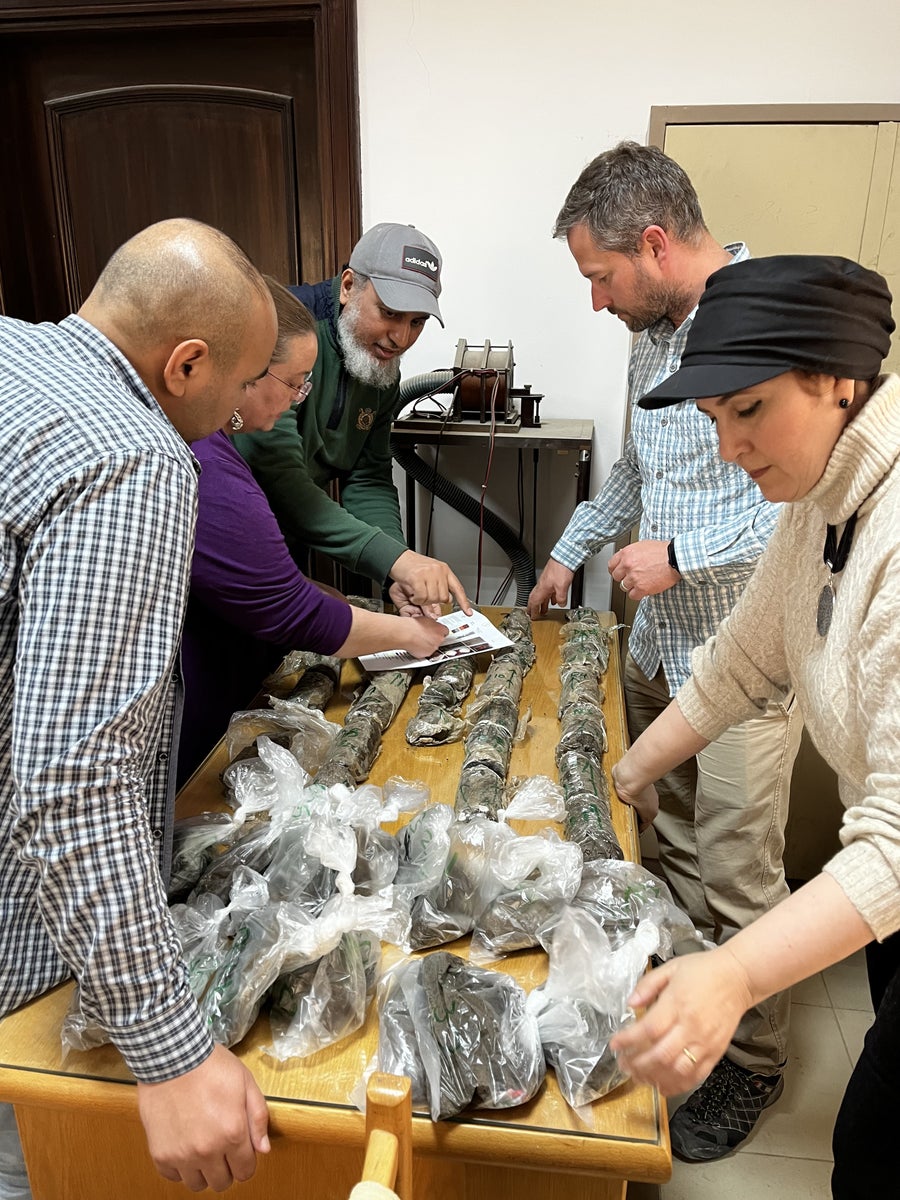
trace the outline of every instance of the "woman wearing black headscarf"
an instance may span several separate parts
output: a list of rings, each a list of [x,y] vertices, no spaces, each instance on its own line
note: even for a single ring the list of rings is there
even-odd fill
[[[787,502],[778,526],[743,596],[713,638],[694,653],[692,676],[659,719],[636,742],[613,771],[619,795],[649,820],[654,812],[653,781],[792,686],[814,744],[838,774],[843,804],[842,847],[818,877],[714,951],[673,960],[645,977],[630,1001],[648,1013],[614,1039],[621,1062],[632,1075],[674,1095],[697,1085],[718,1062],[746,1008],[866,946],[876,1019],[847,1090],[835,1129],[833,1195],[841,1200],[895,1194],[896,1068],[900,1061],[900,960],[892,934],[900,928],[900,535],[900,376],[878,377],[893,329],[890,294],[881,276],[839,257],[781,256],[735,264],[710,276],[678,372],[640,402],[653,409],[691,398],[716,423],[722,458],[742,465],[769,500]]]

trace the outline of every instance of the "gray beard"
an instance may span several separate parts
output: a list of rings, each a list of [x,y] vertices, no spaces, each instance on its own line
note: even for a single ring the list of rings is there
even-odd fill
[[[398,383],[400,376],[400,356],[384,361],[377,360],[361,343],[356,335],[358,321],[356,308],[352,300],[348,300],[340,314],[337,324],[337,334],[347,372],[361,383],[382,390],[386,390]]]

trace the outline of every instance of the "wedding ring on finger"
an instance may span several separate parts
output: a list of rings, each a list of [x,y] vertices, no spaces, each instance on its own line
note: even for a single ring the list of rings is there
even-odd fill
[[[688,1047],[683,1047],[682,1052],[687,1058],[694,1066],[698,1065],[696,1057],[694,1055]]]
[[[629,590],[623,578],[619,583],[620,588],[622,591],[627,593]]]

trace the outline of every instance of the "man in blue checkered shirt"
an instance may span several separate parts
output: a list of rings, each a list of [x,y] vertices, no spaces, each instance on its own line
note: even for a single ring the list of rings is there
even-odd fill
[[[589,280],[594,311],[608,310],[637,335],[629,366],[630,429],[623,453],[597,497],[578,506],[528,600],[532,617],[543,615],[550,603],[565,604],[574,572],[592,555],[640,522],[640,540],[615,553],[608,566],[613,579],[639,606],[630,634],[624,681],[629,728],[632,740],[661,712],[690,673],[691,652],[713,634],[740,595],[779,515],[741,468],[720,460],[714,426],[690,401],[649,413],[635,403],[678,366],[696,306],[711,272],[749,255],[743,243],[721,247],[707,231],[693,186],[682,168],[658,149],[625,142],[592,161],[574,184],[556,222],[555,237],[565,238],[582,275]],[[791,698],[731,731],[657,785],[660,807],[654,823],[663,873],[675,897],[705,935],[721,943],[787,896],[782,860],[791,771],[802,729]],[[732,1151],[751,1131],[763,1109],[780,1095],[787,1050],[789,996],[783,993],[746,1013],[725,1058],[671,1121],[672,1150],[687,1161],[709,1161]]]
[[[257,1151],[268,1149],[266,1102],[244,1064],[222,1046],[214,1046],[193,995],[166,901],[164,878],[171,863],[175,746],[179,702],[178,653],[193,548],[198,466],[187,444],[224,426],[252,383],[266,373],[277,332],[274,308],[263,279],[231,239],[197,221],[164,220],[134,236],[113,255],[78,314],[51,325],[0,318],[0,949],[0,1017],[73,975],[77,981],[80,1012],[116,1045],[137,1080],[138,1101],[151,1155],[166,1179],[218,1190],[253,1174]],[[30,1194],[11,1108],[0,1104],[0,1197],[20,1199]]]

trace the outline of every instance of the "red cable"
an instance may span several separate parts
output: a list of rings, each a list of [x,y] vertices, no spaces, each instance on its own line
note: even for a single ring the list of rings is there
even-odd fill
[[[484,516],[485,498],[491,471],[496,431],[496,412],[495,403],[500,381],[500,375],[498,371],[495,378],[490,400],[491,414],[491,424],[489,450],[485,473],[482,485],[479,512],[479,533],[477,559],[476,604],[480,603],[480,590],[482,574],[482,562],[484,527]]]

